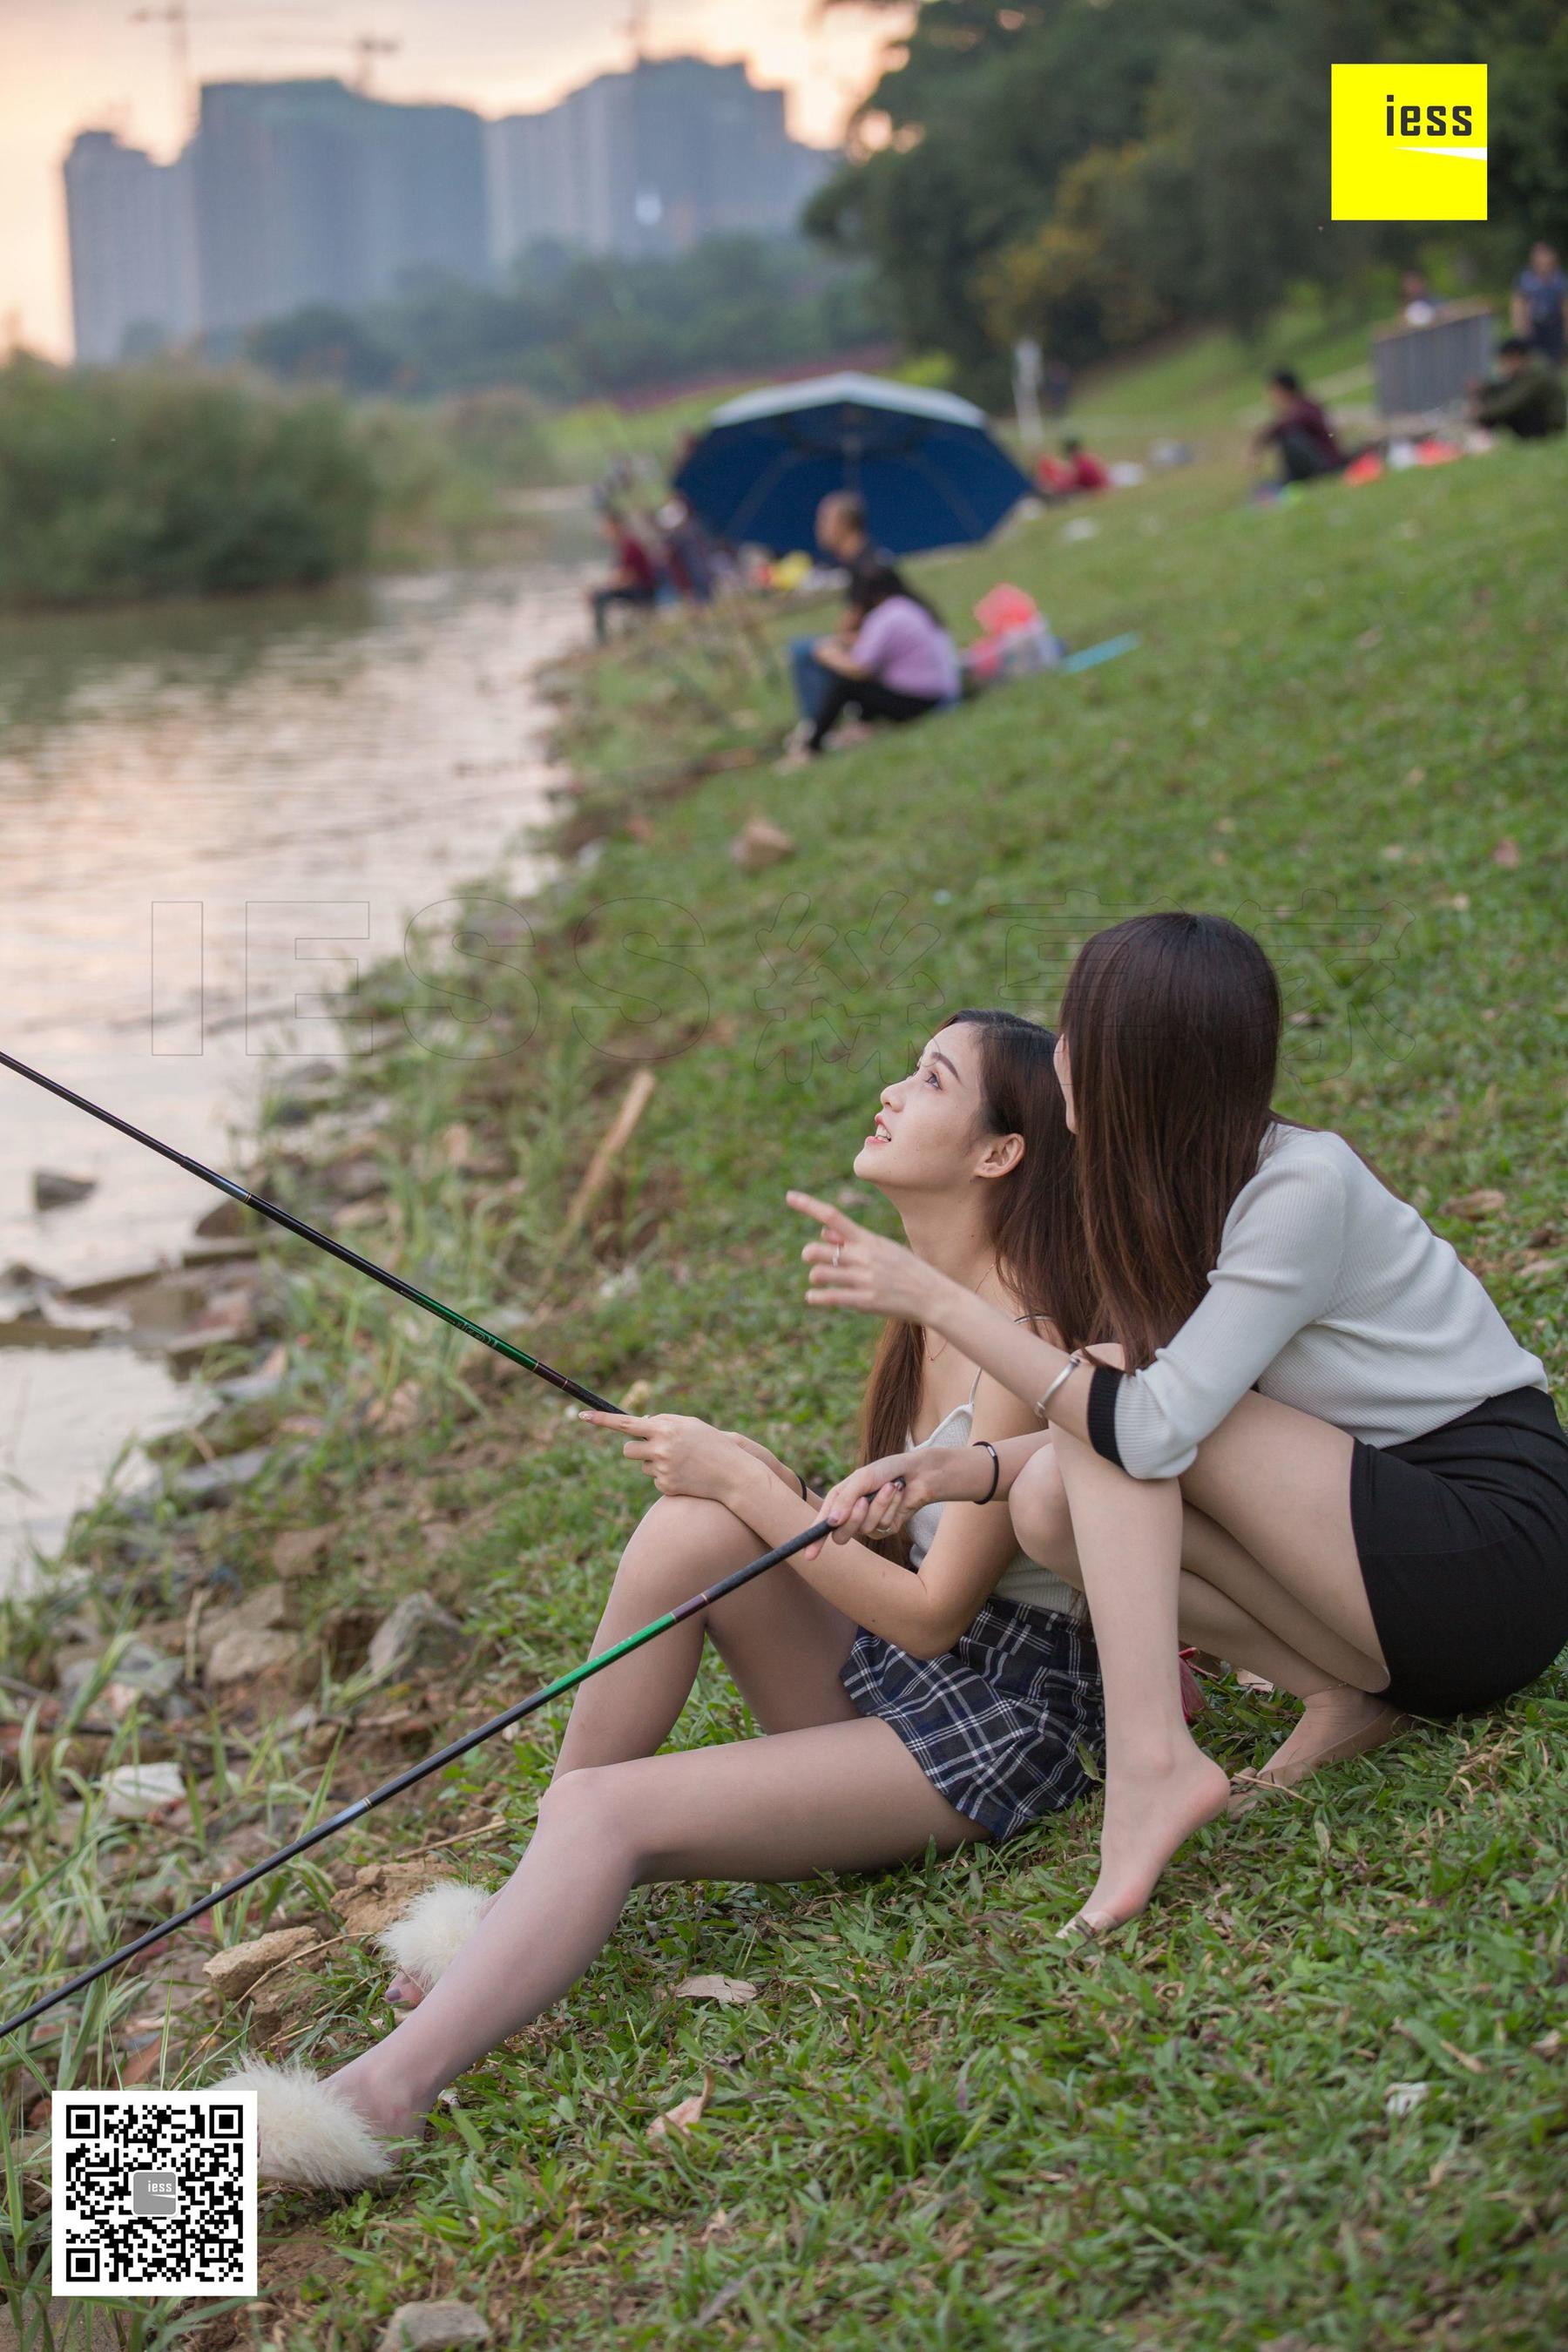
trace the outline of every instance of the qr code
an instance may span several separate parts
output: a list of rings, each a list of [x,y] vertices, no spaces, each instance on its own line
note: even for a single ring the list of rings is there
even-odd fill
[[[134,2090],[56,2095],[52,2106],[52,2284],[55,2295],[257,2294],[257,2117],[255,2090],[230,2093]]]

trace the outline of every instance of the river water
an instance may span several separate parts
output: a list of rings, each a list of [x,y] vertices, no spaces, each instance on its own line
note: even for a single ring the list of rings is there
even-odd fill
[[[544,811],[549,714],[531,680],[534,667],[583,638],[580,569],[543,562],[502,571],[419,575],[289,599],[0,621],[0,845],[6,897],[0,929],[0,1043],[8,1052],[211,1166],[237,1173],[261,1082],[352,1050],[354,971],[403,950],[407,921],[479,874],[520,898],[539,879],[521,836]],[[191,1420],[207,1397],[198,1380],[174,1378],[158,1352],[112,1339],[77,1348],[0,1345],[0,1591],[26,1580],[61,1541],[72,1511],[114,1484],[144,1484],[150,1470],[135,1442]],[[0,1066],[0,1272],[16,1262],[69,1285],[179,1255],[217,1194],[156,1155]],[[37,1210],[32,1179],[40,1167],[97,1180],[85,1201]]]

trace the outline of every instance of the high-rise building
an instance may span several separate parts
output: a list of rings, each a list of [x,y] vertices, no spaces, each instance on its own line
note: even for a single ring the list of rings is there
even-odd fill
[[[788,230],[829,159],[788,137],[782,90],[754,87],[743,65],[673,57],[595,78],[553,108],[490,123],[460,106],[381,102],[331,78],[204,84],[196,132],[177,163],[162,166],[108,130],[81,132],[65,165],[78,358],[110,362],[199,333],[217,353],[237,347],[251,327],[310,304],[353,308],[395,293],[428,272],[479,280],[541,238],[596,254],[677,255],[716,230]]]
[[[547,110],[504,118],[489,125],[493,258],[502,267],[537,238],[557,238],[592,252],[628,255],[682,253],[705,236],[728,229],[779,234],[795,226],[804,202],[828,169],[831,158],[790,138],[785,128],[784,91],[752,85],[743,63],[721,65],[697,58],[643,59],[631,70],[599,76]]]
[[[374,116],[380,158],[381,190],[373,210],[383,227],[376,256],[376,291],[390,291],[426,270],[474,279],[489,275],[490,236],[483,119],[468,110],[452,105],[406,103],[374,107]]]
[[[192,335],[197,322],[194,228],[189,168],[184,160],[163,166],[110,131],[94,129],[77,135],[64,164],[76,354],[83,362],[106,363],[154,352]]]
[[[285,82],[205,84],[193,147],[203,331],[222,337],[306,304],[353,306],[390,294],[425,268],[476,279],[488,273],[489,236],[481,120],[465,108],[382,103],[327,79]]]
[[[574,118],[569,106],[562,105],[538,113],[512,116],[487,124],[486,144],[492,260],[502,267],[531,242],[548,239],[578,246],[585,241],[579,201]]]

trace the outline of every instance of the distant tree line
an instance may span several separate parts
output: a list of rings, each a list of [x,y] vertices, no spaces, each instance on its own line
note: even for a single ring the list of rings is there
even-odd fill
[[[548,242],[528,248],[501,286],[481,286],[442,276],[412,286],[395,299],[354,311],[313,305],[253,331],[246,355],[285,381],[330,383],[356,393],[413,396],[510,385],[552,403],[569,404],[729,371],[760,372],[861,344],[888,332],[888,311],[875,292],[873,268],[830,256],[803,241],[736,236],[709,238],[680,257],[633,259],[586,256]]]
[[[1053,355],[1079,363],[1191,320],[1218,320],[1250,333],[1294,287],[1347,288],[1376,260],[1406,259],[1426,235],[1468,253],[1478,272],[1516,268],[1531,235],[1568,246],[1568,12],[1559,0],[923,0],[912,29],[860,110],[849,164],[813,199],[806,226],[832,249],[873,261],[899,331],[915,351],[946,353],[974,389],[995,388],[1015,337],[1035,335]],[[1380,61],[1485,62],[1489,69],[1490,221],[1483,227],[1436,230],[1330,223],[1330,64]]]

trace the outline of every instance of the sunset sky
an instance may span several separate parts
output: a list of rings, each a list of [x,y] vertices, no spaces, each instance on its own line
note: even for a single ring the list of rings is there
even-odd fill
[[[77,129],[106,125],[164,158],[179,145],[182,133],[168,26],[133,21],[143,0],[0,0],[0,350],[17,341],[58,357],[69,352],[68,298],[60,162]],[[369,33],[402,43],[396,54],[375,59],[374,88],[379,96],[456,100],[490,115],[546,103],[595,71],[629,63],[628,0],[191,0],[189,34],[195,79],[353,73],[353,38]],[[882,8],[820,5],[820,0],[652,0],[647,46],[654,54],[692,50],[719,58],[746,58],[755,77],[790,88],[792,129],[815,142],[832,140],[871,77],[879,51],[898,20]]]

